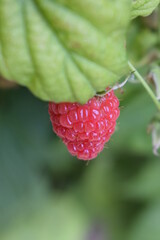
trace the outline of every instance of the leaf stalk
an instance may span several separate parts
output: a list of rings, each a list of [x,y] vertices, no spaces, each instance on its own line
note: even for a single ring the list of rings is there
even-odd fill
[[[159,112],[160,110],[160,103],[152,90],[144,79],[132,64],[129,60],[128,62],[128,65],[131,71],[141,83],[149,95],[156,106],[158,110]]]

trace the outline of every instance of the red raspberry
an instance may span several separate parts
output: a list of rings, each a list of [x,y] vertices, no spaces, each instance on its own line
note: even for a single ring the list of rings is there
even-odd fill
[[[116,121],[120,113],[119,108],[119,101],[112,90],[106,94],[106,95],[102,97],[96,96],[89,100],[86,104],[82,105],[78,103],[55,103],[53,102],[49,103],[49,111],[50,117],[55,133],[62,139],[64,143],[67,147],[70,153],[80,159],[86,160],[90,160],[96,157],[98,153],[102,151],[106,142],[108,142],[115,129]]]

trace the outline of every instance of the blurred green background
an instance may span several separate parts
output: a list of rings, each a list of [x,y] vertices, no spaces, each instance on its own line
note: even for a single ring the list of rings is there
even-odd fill
[[[0,240],[7,240],[133,240],[160,240],[160,163],[159,158],[153,156],[151,137],[147,132],[147,127],[156,110],[152,102],[140,84],[134,84],[128,83],[124,89],[124,93],[116,92],[121,102],[121,114],[117,126],[117,130],[111,140],[98,158],[88,163],[76,159],[69,154],[59,138],[53,133],[48,114],[48,104],[37,99],[24,88],[16,86],[1,86],[0,93]],[[132,23],[128,32],[128,38],[127,45],[130,59],[138,65],[141,72],[145,75],[149,70],[145,63],[148,55],[159,48],[157,25],[153,25],[153,16],[149,22],[140,18]]]

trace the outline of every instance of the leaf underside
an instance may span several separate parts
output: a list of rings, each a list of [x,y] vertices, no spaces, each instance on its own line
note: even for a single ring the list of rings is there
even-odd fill
[[[99,91],[103,91],[106,87],[114,84],[128,71],[127,64],[125,46],[125,36],[130,16],[130,4],[128,0],[115,1],[105,0],[44,0],[0,0],[0,73],[6,78],[29,88],[35,95],[43,100],[59,102],[65,101],[78,102],[84,103]]]

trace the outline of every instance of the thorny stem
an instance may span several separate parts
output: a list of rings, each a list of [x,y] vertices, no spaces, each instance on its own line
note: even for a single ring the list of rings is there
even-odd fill
[[[148,93],[152,99],[158,110],[159,112],[160,110],[160,103],[156,97],[152,90],[141,75],[139,73],[133,65],[128,61],[128,63],[129,67],[132,72],[141,83]]]

